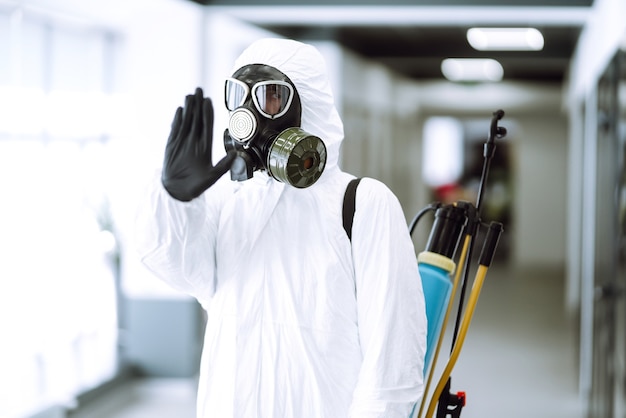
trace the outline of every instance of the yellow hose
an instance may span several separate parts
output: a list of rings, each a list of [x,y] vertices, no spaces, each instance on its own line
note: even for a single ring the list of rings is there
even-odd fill
[[[462,321],[454,348],[433,395],[425,418],[431,418],[437,405],[437,402],[447,382],[460,353],[474,313],[480,293],[488,268],[487,266],[479,265],[476,276],[468,302],[467,309]]]
[[[417,418],[421,417],[424,407],[426,403],[426,399],[434,373],[440,350],[444,337],[447,322],[453,306],[455,296],[463,269],[464,268],[458,268],[455,274],[455,277],[452,288],[450,298],[442,324],[442,328],[440,332],[430,368],[422,400]],[[465,266],[465,261],[471,240],[471,235],[466,235],[459,260],[459,266]]]

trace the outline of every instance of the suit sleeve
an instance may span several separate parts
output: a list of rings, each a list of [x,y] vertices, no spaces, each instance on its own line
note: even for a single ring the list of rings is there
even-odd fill
[[[417,402],[422,399],[424,387],[423,370],[427,327],[423,292],[414,249],[403,212],[397,199],[385,185],[373,179],[364,179],[358,187],[353,229],[352,245],[355,272],[359,334],[363,360],[350,411],[350,417],[371,418],[408,418]]]
[[[215,246],[219,215],[219,203],[224,192],[224,186],[219,182],[209,189],[204,194],[189,202],[182,202],[174,199],[166,192],[161,183],[160,176],[155,176],[139,208],[136,220],[136,236],[137,248],[142,263],[158,277],[174,288],[195,297],[204,305],[209,301],[215,291]]]

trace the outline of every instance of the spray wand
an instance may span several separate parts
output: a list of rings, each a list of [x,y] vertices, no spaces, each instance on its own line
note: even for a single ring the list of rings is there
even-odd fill
[[[417,256],[426,302],[427,317],[429,318],[427,348],[424,372],[429,371],[423,398],[417,417],[421,418],[439,354],[444,334],[443,330],[452,310],[455,295],[460,283],[461,290],[450,356],[434,392],[425,417],[431,418],[437,407],[437,418],[459,418],[465,403],[465,392],[450,393],[452,369],[455,365],[465,340],[486,274],[492,262],[503,227],[501,223],[490,222],[479,259],[479,266],[473,284],[466,312],[463,314],[470,262],[474,248],[475,238],[482,224],[481,213],[484,191],[492,159],[495,153],[495,140],[506,136],[506,129],[497,125],[504,115],[504,110],[497,110],[493,115],[488,138],[483,148],[484,160],[476,205],[463,201],[456,202],[450,205],[443,205],[438,202],[432,203],[417,214],[409,226],[411,236],[417,224],[426,213],[435,211],[435,219],[425,250]],[[456,268],[454,257],[463,232],[464,236],[462,250],[458,261],[460,268]],[[451,284],[449,277],[456,269],[455,278]]]

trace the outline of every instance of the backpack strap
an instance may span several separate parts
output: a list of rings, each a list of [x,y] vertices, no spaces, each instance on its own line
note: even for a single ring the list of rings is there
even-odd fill
[[[349,182],[344,196],[343,207],[343,226],[351,242],[352,232],[353,218],[355,213],[356,191],[358,185],[362,178],[355,178]]]

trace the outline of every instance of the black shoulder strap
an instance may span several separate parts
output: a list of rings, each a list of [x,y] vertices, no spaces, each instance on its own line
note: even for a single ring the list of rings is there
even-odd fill
[[[344,196],[343,207],[343,226],[350,240],[352,236],[352,230],[353,218],[355,210],[356,194],[356,190],[361,178],[355,178],[349,182]]]

